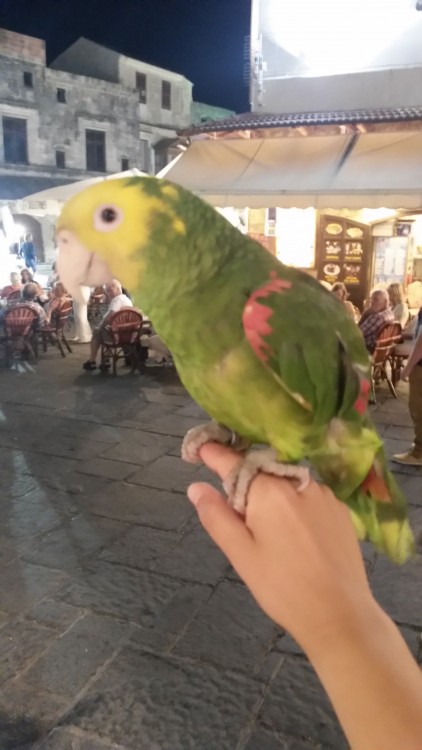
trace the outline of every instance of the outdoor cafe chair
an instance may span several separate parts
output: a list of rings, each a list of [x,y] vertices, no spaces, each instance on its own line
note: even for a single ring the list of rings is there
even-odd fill
[[[48,342],[57,347],[63,357],[66,356],[63,345],[67,348],[68,352],[72,354],[72,350],[66,338],[65,331],[69,317],[73,309],[73,305],[72,300],[68,298],[63,301],[57,308],[52,311],[51,318],[51,322],[45,325],[36,332],[36,343],[38,338],[42,340],[43,351],[46,353]]]
[[[106,327],[101,333],[102,338],[101,343],[101,360],[100,369],[103,373],[108,370],[108,361],[112,359],[112,372],[115,377],[117,374],[117,363],[119,359],[130,360],[132,373],[139,367],[141,342],[140,344],[140,339],[143,323],[143,318],[141,312],[131,307],[125,307],[111,315]]]
[[[374,351],[371,357],[371,399],[372,403],[376,403],[375,392],[375,386],[376,382],[382,379],[386,380],[390,391],[394,398],[397,398],[397,393],[395,389],[394,376],[391,364],[391,356],[395,346],[401,339],[402,335],[402,329],[400,323],[390,323],[385,325],[379,333]],[[388,366],[391,371],[391,377],[389,373]]]
[[[11,302],[15,302],[21,299],[21,291],[19,290],[14,290],[16,291],[12,291],[7,297],[7,303]]]
[[[35,326],[38,321],[38,314],[28,305],[23,303],[16,305],[6,312],[3,317],[1,322],[3,329],[0,335],[0,342],[4,346],[6,358],[6,366],[8,367],[12,364],[14,360],[22,358],[22,354],[29,353],[35,362],[37,361],[35,339]]]

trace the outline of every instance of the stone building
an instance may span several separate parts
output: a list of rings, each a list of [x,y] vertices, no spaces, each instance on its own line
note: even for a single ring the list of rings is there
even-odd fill
[[[177,154],[178,134],[193,123],[217,119],[232,114],[227,110],[192,101],[192,82],[181,75],[128,57],[83,38],[79,39],[59,56],[49,67],[46,63],[46,48],[43,40],[0,29],[0,208],[8,204],[17,225],[16,235],[25,231],[32,231],[40,260],[51,260],[54,256],[54,219],[47,215],[44,203],[25,200],[25,196],[59,185],[105,174],[125,171],[134,167],[149,173],[157,173]]]
[[[100,174],[118,172],[140,164],[143,157],[143,145],[139,137],[139,94],[135,91],[117,84],[46,67],[45,43],[41,40],[0,29],[0,201],[2,206],[12,201],[11,208],[17,224],[33,234],[40,259],[44,258],[44,251],[48,248],[48,256],[54,249],[53,220],[44,215],[43,206],[20,200],[28,194],[54,186]]]
[[[182,75],[128,57],[84,38],[80,38],[60,55],[52,64],[52,69],[85,76],[122,87],[124,91],[135,95],[137,100],[138,136],[140,140],[141,156],[137,166],[144,171],[155,173],[165,166],[170,156],[167,152],[177,137],[177,131],[185,128],[191,123],[192,95],[192,83]]]

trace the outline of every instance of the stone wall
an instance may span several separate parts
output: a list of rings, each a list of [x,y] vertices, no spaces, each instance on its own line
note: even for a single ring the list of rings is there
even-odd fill
[[[45,41],[39,39],[21,34],[9,31],[5,29],[0,29],[0,49],[1,55],[6,57],[24,60],[38,64],[45,65],[46,61]]]
[[[138,166],[141,158],[141,145],[139,139],[138,97],[136,93],[106,82],[49,69],[39,65],[20,60],[3,57],[0,60],[0,116],[21,117],[27,120],[29,165],[53,169],[55,173],[64,174],[71,170],[86,170],[85,133],[86,128],[102,130],[106,133],[106,170],[110,173],[121,171],[121,158],[128,158],[130,167]],[[55,149],[65,150],[66,170],[56,170]],[[24,70],[33,74],[33,88],[25,87],[23,81]],[[66,103],[57,102],[57,88],[65,89]],[[1,133],[0,142],[0,166],[4,161],[2,127],[0,122]]]
[[[121,84],[127,90],[136,90],[136,73],[143,73],[147,80],[147,102],[139,105],[139,118],[142,124],[168,128],[175,130],[187,127],[190,123],[192,95],[192,83],[181,75],[138,60],[132,59],[84,38],[80,38],[57,58],[53,62],[51,67],[55,69],[92,77],[102,80]],[[161,85],[163,80],[171,82],[171,110],[161,108]]]

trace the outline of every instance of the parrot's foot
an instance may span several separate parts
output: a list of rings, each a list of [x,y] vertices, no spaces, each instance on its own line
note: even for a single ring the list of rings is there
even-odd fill
[[[194,427],[186,435],[183,440],[181,452],[183,461],[194,463],[202,462],[199,453],[200,449],[206,442],[214,442],[231,447],[239,451],[244,451],[249,448],[250,443],[228,428],[215,422],[208,422],[208,423]]]
[[[248,500],[248,492],[251,484],[256,475],[261,472],[280,477],[296,480],[299,484],[296,491],[301,492],[309,485],[310,477],[308,468],[301,466],[280,463],[277,458],[277,453],[272,449],[250,450],[243,459],[230,473],[224,482],[224,488],[228,496],[228,502],[238,513],[245,514]]]

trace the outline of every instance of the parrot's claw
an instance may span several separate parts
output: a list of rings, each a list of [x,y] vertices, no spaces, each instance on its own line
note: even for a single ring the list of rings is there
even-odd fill
[[[215,442],[223,445],[228,446],[240,451],[245,450],[249,447],[250,443],[246,441],[235,432],[226,427],[215,422],[208,422],[208,423],[196,426],[189,431],[184,438],[181,451],[182,459],[187,462],[194,463],[199,463],[201,460],[199,453],[201,447],[208,442]]]
[[[248,500],[248,492],[251,484],[256,475],[261,472],[280,477],[284,477],[300,482],[296,490],[301,493],[308,486],[310,479],[309,469],[302,466],[279,463],[277,453],[271,449],[250,450],[243,459],[230,473],[224,482],[224,488],[228,496],[228,502],[238,513],[245,514]]]

